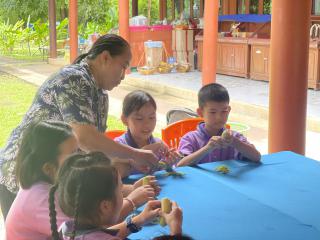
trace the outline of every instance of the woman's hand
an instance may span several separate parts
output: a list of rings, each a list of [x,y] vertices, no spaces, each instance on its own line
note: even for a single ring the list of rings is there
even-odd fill
[[[155,200],[154,199],[156,195],[154,189],[149,185],[143,185],[145,186],[141,186],[131,192],[127,197],[128,199],[132,200],[136,207],[138,207],[142,205],[148,201],[153,200]]]
[[[149,176],[145,176],[149,179],[149,184],[154,190],[156,195],[158,195],[162,189],[158,186],[157,181],[155,176],[147,175]],[[141,186],[143,185],[143,178],[140,179],[133,184],[133,188],[136,189]]]
[[[130,163],[132,167],[144,173],[150,173],[155,169],[157,168],[158,162],[159,160],[157,156],[150,150],[139,149],[135,149],[135,152],[132,157],[133,159]]]
[[[147,203],[145,208],[144,209],[140,214],[133,218],[133,222],[137,225],[140,226],[145,225],[149,223],[157,217],[159,216],[161,209],[161,201],[157,200],[152,200]]]
[[[182,157],[181,155],[176,149],[172,148],[168,150],[165,157],[165,161],[170,165],[171,165],[171,166],[176,164]]]
[[[181,158],[181,156],[174,148],[170,148],[163,142],[157,142],[159,143],[150,144],[144,147],[143,149],[145,149],[152,150],[157,156],[159,160],[162,160],[172,166],[173,165],[178,162]]]

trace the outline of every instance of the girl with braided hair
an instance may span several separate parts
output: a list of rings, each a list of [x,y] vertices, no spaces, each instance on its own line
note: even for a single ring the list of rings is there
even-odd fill
[[[21,187],[15,200],[10,209],[6,222],[6,234],[7,240],[34,240],[47,239],[51,234],[48,210],[48,196],[49,190],[55,178],[55,174],[57,170],[67,157],[77,150],[78,146],[71,128],[68,124],[61,122],[48,120],[31,124],[29,128],[24,132],[20,149],[17,160],[16,171],[18,181]],[[68,219],[62,212],[58,206],[54,213],[59,224]]]
[[[117,225],[123,203],[122,186],[121,177],[115,167],[110,164],[110,160],[102,153],[96,152],[86,154],[78,153],[67,159],[59,171],[56,184],[51,188],[49,201],[51,222],[52,236],[53,240],[89,240],[93,239],[106,240],[113,240],[125,238],[132,232],[140,231],[141,227],[159,216],[161,203],[157,200],[152,200],[147,203],[143,211],[138,215],[127,218],[129,219]],[[75,220],[66,221],[61,227],[61,235],[58,233],[54,210],[55,208],[54,193],[57,189],[59,204],[63,212],[68,216]]]

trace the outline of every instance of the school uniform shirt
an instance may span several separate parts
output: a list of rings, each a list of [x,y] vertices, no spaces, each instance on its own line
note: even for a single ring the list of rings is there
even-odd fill
[[[115,141],[124,145],[127,145],[137,149],[139,148],[137,144],[134,140],[130,131],[129,130],[120,136],[115,138],[114,141]],[[150,137],[148,140],[148,144],[152,144],[162,142],[162,140],[158,138],[156,138],[152,136],[150,136]],[[132,169],[134,170],[130,173],[133,174],[135,174],[142,173],[136,169]],[[158,156],[159,160],[161,160],[161,156]]]
[[[198,125],[196,130],[188,133],[183,136],[180,141],[178,151],[185,156],[187,156],[197,151],[207,145],[212,136],[206,131],[204,121]],[[236,159],[241,160],[242,156],[240,152],[232,146],[229,146],[226,148],[215,149],[206,155],[197,162],[200,163],[207,163],[211,162],[227,160]],[[232,131],[232,135],[237,138],[242,142],[249,143],[245,137],[241,134],[235,131]],[[221,136],[225,128],[219,130],[218,136]]]
[[[28,189],[20,189],[11,207],[9,212],[5,223],[6,233],[6,240],[40,240],[51,239],[51,229],[49,213],[49,192],[51,185],[45,182],[40,182],[33,185]],[[56,202],[55,206],[57,222],[58,227],[65,221],[70,220],[70,218],[64,215],[62,211],[57,203],[59,201],[54,201]]]
[[[89,124],[94,126],[101,132],[106,131],[106,124],[108,109],[108,97],[107,93],[98,87],[85,58],[81,63],[67,66],[63,68],[58,72],[47,79],[41,86],[36,94],[32,104],[18,127],[12,131],[6,145],[0,152],[0,184],[5,186],[11,192],[16,193],[19,189],[16,181],[15,172],[15,168],[17,155],[21,142],[21,137],[25,129],[29,127],[30,123],[34,121],[49,120],[57,120],[69,123]]]
[[[118,231],[116,230],[112,230],[105,228],[98,228],[91,226],[81,226],[80,229],[75,232],[75,236],[74,240],[121,240],[120,238],[116,237],[116,235]],[[69,240],[73,234],[74,228],[74,221],[68,221],[63,223],[60,230],[62,234],[63,240]]]

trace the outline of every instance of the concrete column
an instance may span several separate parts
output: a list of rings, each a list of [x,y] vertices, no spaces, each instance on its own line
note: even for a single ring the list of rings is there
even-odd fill
[[[49,45],[49,58],[57,58],[57,51],[56,26],[56,7],[55,0],[49,0],[49,22]]]
[[[269,153],[287,150],[293,151],[300,154],[305,154],[306,117],[307,91],[308,63],[309,41],[310,14],[311,10],[311,1],[291,0],[272,1],[271,43],[271,57],[269,107]]]
[[[78,54],[78,19],[77,0],[69,0],[69,25],[70,45],[70,61],[71,63],[77,58]]]
[[[216,78],[217,49],[218,27],[219,1],[220,0],[211,0],[205,2],[204,15],[204,27],[203,50],[203,59],[202,84],[204,85],[215,82]]]

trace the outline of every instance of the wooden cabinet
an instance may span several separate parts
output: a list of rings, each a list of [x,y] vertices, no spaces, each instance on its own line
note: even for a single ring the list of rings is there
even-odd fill
[[[218,40],[217,51],[217,73],[235,76],[245,77],[249,77],[252,79],[269,81],[270,67],[270,39],[249,39],[223,38]],[[308,77],[308,87],[316,90],[320,90],[320,43],[316,42],[310,43],[309,54]],[[202,59],[203,45],[202,38],[197,37],[198,45],[198,70],[202,71]]]
[[[269,42],[261,42],[255,41],[253,42],[249,42],[250,46],[251,46],[250,67],[250,77],[251,79],[262,80],[269,80],[269,50],[270,52]]]
[[[225,74],[228,75],[244,77],[248,77],[248,68],[249,52],[248,45],[246,41],[238,42],[228,42],[230,41],[225,42],[220,40],[218,43],[217,52],[217,73]]]

